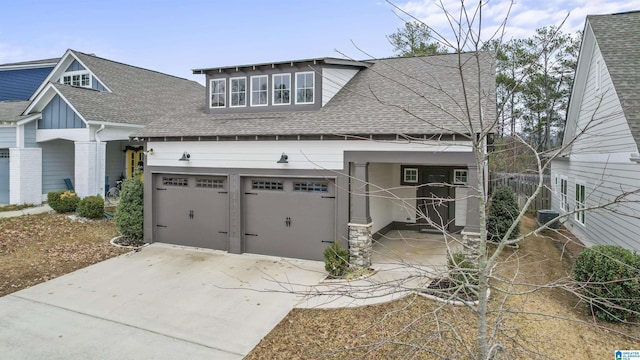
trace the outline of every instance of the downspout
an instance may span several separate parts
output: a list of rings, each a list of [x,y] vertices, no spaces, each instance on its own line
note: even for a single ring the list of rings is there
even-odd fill
[[[95,132],[96,146],[96,166],[95,170],[96,184],[98,193],[93,195],[99,195],[104,197],[105,195],[100,185],[104,182],[104,179],[99,179],[100,175],[99,167],[100,163],[100,145],[101,141],[99,137],[99,133],[105,129],[105,125],[101,124],[100,128]],[[106,166],[106,158],[105,160],[105,168]],[[105,155],[106,157],[106,150]],[[105,171],[106,173],[106,168]]]

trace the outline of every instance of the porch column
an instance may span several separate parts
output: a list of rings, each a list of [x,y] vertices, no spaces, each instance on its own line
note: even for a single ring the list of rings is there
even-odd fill
[[[468,164],[468,182],[467,199],[466,222],[462,232],[464,249],[468,258],[475,262],[477,260],[480,235],[479,211],[483,211],[483,209],[479,209],[479,197],[485,195],[478,187],[478,169],[474,162],[474,164]]]
[[[351,186],[351,212],[349,226],[349,237],[350,265],[358,267],[370,267],[371,263],[372,237],[372,223],[370,215],[369,201],[368,166],[368,162],[354,162],[354,171],[352,175]]]
[[[10,198],[10,204],[42,204],[42,148],[10,148],[10,176],[9,180]]]
[[[77,195],[81,198],[95,194],[95,175],[96,143],[93,141],[78,141],[73,143],[75,147],[74,176],[74,188]]]

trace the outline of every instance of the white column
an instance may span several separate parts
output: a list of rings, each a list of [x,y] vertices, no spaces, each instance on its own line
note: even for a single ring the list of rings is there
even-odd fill
[[[42,149],[38,148],[10,148],[10,204],[42,204]]]
[[[75,149],[74,186],[76,194],[81,198],[88,196],[98,194],[98,190],[96,187],[96,142],[94,141],[74,141]]]

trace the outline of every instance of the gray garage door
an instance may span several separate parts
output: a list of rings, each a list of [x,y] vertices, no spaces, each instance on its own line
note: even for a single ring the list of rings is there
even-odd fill
[[[244,234],[244,252],[317,260],[323,260],[323,251],[329,243],[335,240],[335,186],[331,180],[323,179],[258,178],[257,178],[247,178],[243,180]]]
[[[216,177],[161,174],[155,176],[154,202],[156,231],[154,241],[173,244],[223,250],[228,250],[228,185],[226,177]]]
[[[9,149],[0,149],[0,204],[8,204],[10,196],[9,189],[9,183],[10,179],[9,172]]]

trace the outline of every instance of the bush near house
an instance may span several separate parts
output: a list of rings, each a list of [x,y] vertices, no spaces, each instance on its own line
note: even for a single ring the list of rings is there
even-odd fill
[[[449,278],[454,286],[460,286],[469,287],[478,285],[478,272],[477,268],[467,257],[464,253],[453,253],[448,256],[448,262]]]
[[[79,201],[77,208],[77,212],[80,216],[92,219],[98,219],[104,217],[104,199],[99,195],[85,197]]]
[[[47,193],[47,201],[50,207],[55,211],[59,213],[64,213],[75,212],[78,205],[80,199],[75,192],[67,190],[57,191]]]
[[[504,186],[500,186],[494,190],[491,200],[487,223],[488,236],[491,241],[498,242],[502,240],[518,215],[519,210],[514,192],[510,187]],[[518,222],[507,239],[514,239],[520,235],[520,223]]]
[[[636,313],[640,311],[640,255],[618,246],[610,245],[596,245],[581,252],[576,259],[573,272],[574,279],[581,283],[583,296],[590,302],[592,313],[601,319],[612,322],[626,322],[636,317]]]
[[[324,250],[325,270],[333,277],[342,277],[346,272],[349,266],[349,250],[342,248],[340,244],[336,241],[335,241]]]
[[[116,209],[115,219],[117,228],[122,236],[129,240],[142,242],[143,236],[143,184],[139,177],[135,177],[127,179],[123,182],[120,194],[120,199]]]

